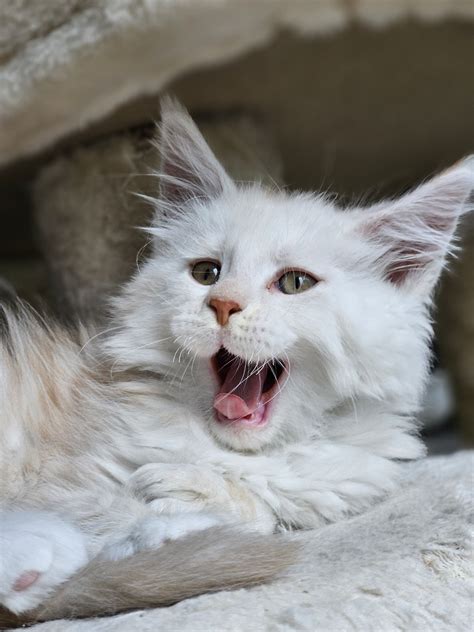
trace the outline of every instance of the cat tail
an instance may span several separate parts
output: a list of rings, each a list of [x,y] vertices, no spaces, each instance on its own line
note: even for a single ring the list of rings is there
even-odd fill
[[[54,595],[32,613],[14,617],[6,613],[0,613],[0,626],[30,624],[51,619],[88,617],[114,614],[125,611],[171,605],[182,600],[205,593],[241,588],[264,583],[278,576],[296,560],[298,545],[285,536],[246,533],[227,527],[213,528],[167,543],[158,550],[144,551],[119,561],[111,561],[97,557],[61,586]]]

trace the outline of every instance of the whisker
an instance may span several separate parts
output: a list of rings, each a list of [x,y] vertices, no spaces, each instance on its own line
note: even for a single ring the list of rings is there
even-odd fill
[[[153,241],[152,239],[151,239],[144,243],[138,251],[136,255],[135,260],[136,267],[139,272],[141,272],[140,263],[140,258],[143,253]]]
[[[135,348],[127,352],[122,350],[122,354],[127,355],[131,355],[142,349],[152,346],[158,345],[160,343],[173,338],[173,336],[169,336],[164,338],[152,341],[148,343]],[[110,376],[112,380],[116,367],[121,361],[118,357],[111,366],[110,371]]]
[[[121,329],[121,326],[115,326],[99,332],[91,337],[83,344],[78,353],[81,354],[90,343],[94,340],[103,335],[105,335],[113,331]]]

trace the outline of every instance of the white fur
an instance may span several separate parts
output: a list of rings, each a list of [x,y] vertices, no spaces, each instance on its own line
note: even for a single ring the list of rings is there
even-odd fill
[[[462,163],[399,200],[364,209],[342,211],[321,195],[265,191],[260,186],[238,187],[227,177],[184,110],[169,100],[164,103],[160,145],[163,157],[162,192],[153,226],[154,254],[114,302],[109,329],[85,341],[40,323],[26,313],[17,318],[6,312],[6,341],[0,349],[0,423],[3,431],[0,452],[0,486],[4,509],[48,510],[66,515],[83,533],[89,558],[98,553],[118,558],[196,529],[231,520],[266,533],[278,528],[316,527],[360,511],[395,488],[401,460],[417,458],[424,453],[414,422],[428,373],[432,293],[474,180],[471,170]],[[217,423],[212,410],[215,388],[209,361],[222,345],[245,360],[261,363],[275,357],[287,361],[287,375],[267,426],[246,428]],[[283,295],[271,284],[286,267],[304,269],[320,280],[313,288],[299,295]],[[201,286],[190,276],[190,262],[210,258],[222,262],[221,276],[214,286]],[[211,298],[232,299],[243,307],[221,328],[208,304]],[[11,594],[1,602],[18,610],[32,606],[11,601]],[[25,564],[12,562],[12,577],[18,577]]]

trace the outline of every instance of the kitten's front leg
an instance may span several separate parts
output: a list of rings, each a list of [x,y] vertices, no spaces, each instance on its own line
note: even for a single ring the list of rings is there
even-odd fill
[[[288,528],[312,528],[340,520],[346,516],[360,512],[394,489],[400,466],[391,459],[362,448],[337,442],[320,440],[289,446],[279,454],[250,456],[233,453],[215,455],[201,465],[179,464],[150,464],[139,468],[129,481],[133,492],[152,505],[157,512],[172,513],[207,511],[233,521],[247,523],[268,534],[278,525]]]
[[[134,495],[149,503],[154,511],[165,514],[206,512],[214,515],[222,523],[242,523],[263,533],[272,533],[276,524],[275,516],[268,506],[232,473],[217,465],[168,464],[152,463],[141,467],[132,475],[128,483],[128,487]]]

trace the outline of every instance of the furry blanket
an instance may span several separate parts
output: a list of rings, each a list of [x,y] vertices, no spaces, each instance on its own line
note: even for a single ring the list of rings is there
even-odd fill
[[[438,457],[407,465],[404,484],[400,492],[362,516],[318,530],[293,535],[304,545],[300,566],[292,569],[287,577],[268,585],[246,590],[202,596],[165,609],[133,613],[96,621],[52,622],[33,627],[34,632],[106,632],[123,632],[164,630],[185,632],[268,631],[274,632],[295,631],[321,632],[354,630],[380,632],[403,631],[416,632],[453,630],[460,632],[471,630],[474,612],[470,528],[472,524],[473,452],[466,452],[447,457]]]
[[[474,19],[473,0],[300,0],[186,0],[52,0],[36,2],[29,0],[3,0],[0,5],[0,163],[4,164],[49,146],[56,140],[101,118],[123,104],[140,95],[154,94],[181,73],[227,60],[268,42],[281,30],[290,29],[305,35],[332,32],[354,22],[379,28],[402,18],[420,19],[429,22],[451,18]]]

